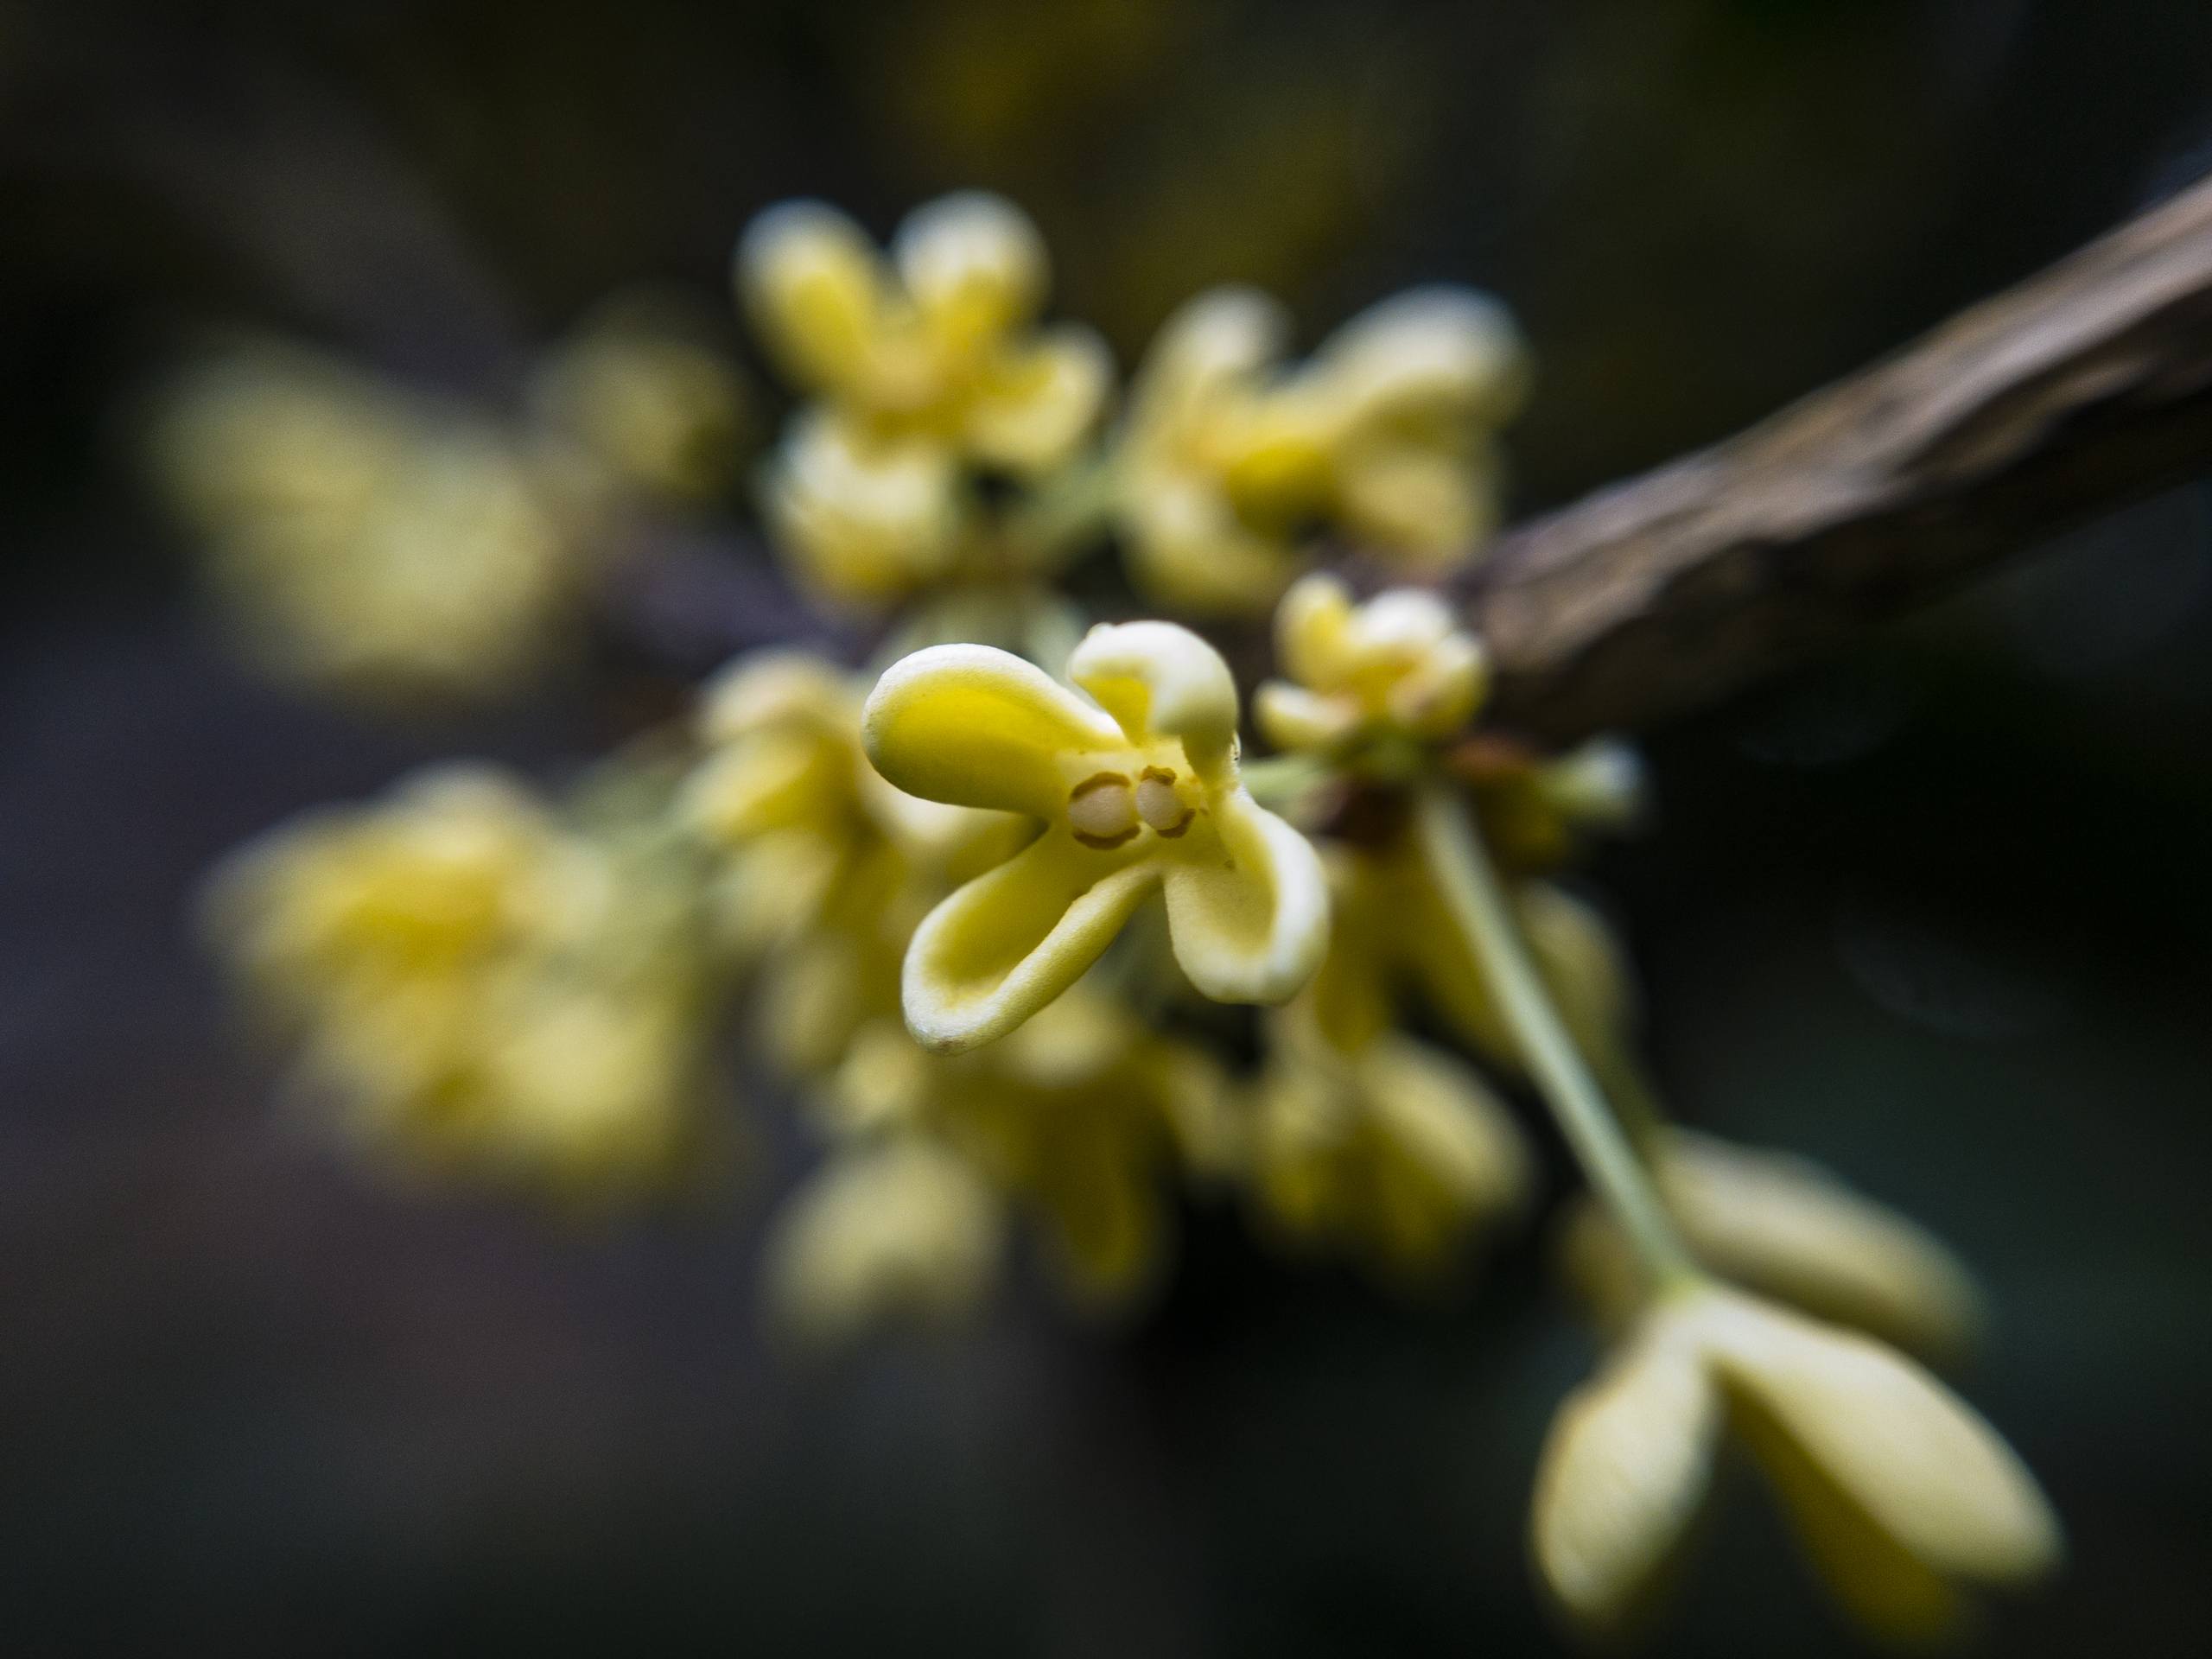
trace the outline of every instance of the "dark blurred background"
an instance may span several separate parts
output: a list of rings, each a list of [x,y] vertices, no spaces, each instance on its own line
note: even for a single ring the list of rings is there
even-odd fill
[[[604,697],[574,684],[526,712],[417,727],[355,719],[265,688],[228,661],[192,603],[188,550],[136,480],[118,412],[201,327],[251,321],[326,342],[400,374],[488,394],[605,289],[645,276],[718,293],[736,230],[772,200],[822,194],[886,230],[912,202],[966,183],[1004,189],[1039,216],[1059,262],[1058,309],[1100,322],[1127,362],[1177,298],[1225,277],[1277,288],[1310,331],[1411,280],[1471,279],[1502,293],[1533,334],[1542,380],[1514,442],[1516,511],[1534,510],[1737,427],[2061,253],[2212,163],[2212,12],[2199,0],[1558,0],[1554,5],[976,0],[928,4],[0,3],[0,1640],[10,1652],[365,1650],[474,1638],[827,1653],[1363,1655],[1550,1651],[1522,1543],[1539,1435],[1592,1352],[1529,1241],[1459,1299],[1409,1308],[1341,1275],[1266,1261],[1227,1215],[1193,1212],[1177,1287],[1135,1331],[1090,1332],[1025,1291],[973,1335],[794,1370],[760,1341],[753,1280],[760,1205],[576,1231],[518,1206],[380,1192],[281,1128],[188,918],[194,879],[220,851],[285,813],[457,751],[556,766],[605,742]],[[1989,1631],[2001,1654],[2212,1652],[2211,1020],[2212,493],[2198,483],[2071,533],[2019,571],[1837,662],[1650,736],[1658,822],[1595,868],[1646,972],[1656,1070],[1685,1117],[1820,1157],[1948,1236],[1987,1278],[1999,1322],[1966,1388],[2045,1478],[2074,1535],[2069,1576]],[[1848,1649],[1756,1492],[1730,1504],[1658,1649],[1742,1655]]]

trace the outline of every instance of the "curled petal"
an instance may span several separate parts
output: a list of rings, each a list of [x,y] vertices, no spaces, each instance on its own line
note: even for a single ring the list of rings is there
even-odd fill
[[[1162,734],[1177,737],[1199,777],[1211,782],[1221,778],[1232,762],[1238,706],[1235,684],[1220,654],[1198,636],[1176,624],[1147,621],[1093,626],[1070,658],[1068,675],[1112,715],[1133,744]]]
[[[1358,709],[1349,700],[1321,696],[1283,681],[1269,681],[1259,687],[1255,697],[1255,718],[1259,729],[1272,747],[1281,750],[1322,748],[1344,736],[1357,723]]]
[[[1498,490],[1491,467],[1450,453],[1394,442],[1351,445],[1338,458],[1335,483],[1338,511],[1355,539],[1385,552],[1398,569],[1430,575],[1458,568],[1479,550],[1497,526]]]
[[[1930,1569],[1970,1580],[2002,1583],[2032,1579],[2055,1566],[2062,1550],[2058,1523],[2032,1477],[1989,1424],[1916,1364],[1880,1344],[1730,1293],[1707,1293],[1704,1316],[1707,1344],[1729,1384],[1774,1424],[1875,1527]]]
[[[702,763],[684,787],[683,807],[684,818],[717,842],[734,842],[793,826],[819,815],[823,802],[836,800],[852,782],[853,761],[810,734],[793,731],[766,731],[732,743]]]
[[[905,961],[901,995],[908,1028],[925,1046],[944,1052],[962,1051],[1004,1035],[1065,992],[1096,960],[1158,879],[1158,865],[1129,851],[1118,855],[1084,848],[1056,829],[1008,861],[963,886],[932,910],[914,934]]]
[[[737,251],[735,274],[741,298],[765,341],[795,379],[812,389],[847,388],[861,378],[884,311],[887,272],[864,232],[848,217],[822,201],[800,200],[781,204],[760,214],[747,229]]]
[[[1255,374],[1281,355],[1288,333],[1287,315],[1278,302],[1257,289],[1231,287],[1210,290],[1190,300],[1167,320],[1147,356],[1132,396],[1139,425],[1175,420],[1216,394],[1224,385]]]
[[[1529,368],[1525,345],[1509,313],[1493,299],[1468,289],[1441,285],[1410,289],[1371,307],[1344,325],[1318,353],[1308,375],[1328,388],[1344,425],[1351,429],[1382,423],[1395,428],[1431,428],[1456,421],[1495,427],[1512,416],[1525,392]]]
[[[1636,1612],[1685,1535],[1708,1489],[1722,1413],[1722,1401],[1691,1345],[1670,1338],[1662,1314],[1595,1379],[1567,1397],[1554,1422],[1539,1464],[1532,1520],[1535,1557],[1544,1581],[1563,1607],[1580,1622],[1600,1629],[1617,1628]]]
[[[931,328],[955,345],[969,346],[995,338],[1034,315],[1043,298],[1049,277],[1048,257],[1043,239],[1030,219],[1007,200],[987,192],[968,191],[950,194],[916,209],[902,224],[893,237],[891,255],[910,297]]]
[[[1007,652],[979,645],[944,645],[915,652],[887,669],[868,699],[862,715],[862,738],[870,760],[892,785],[925,799],[1024,812],[1044,818],[1056,817],[1066,804],[1069,782],[1061,757],[1123,747],[1122,734],[1110,718],[1033,664]]]
[[[1350,633],[1355,610],[1351,590],[1341,580],[1325,572],[1317,572],[1299,579],[1281,597],[1274,620],[1274,650],[1284,671],[1303,686],[1323,690],[1338,689],[1350,675]]]
[[[1145,593],[1158,602],[1192,614],[1221,615],[1262,613],[1277,597],[1295,565],[1294,550],[1283,538],[1254,531],[1243,523],[1217,482],[1163,468],[1139,469],[1130,479],[1123,509],[1128,521],[1130,573]]]
[[[1313,977],[1326,950],[1330,916],[1326,877],[1318,852],[1302,835],[1239,790],[1217,798],[1211,807],[1218,839],[1192,847],[1192,855],[1167,861],[1164,880],[1172,945],[1179,963],[1199,992],[1217,1001],[1272,1005],[1287,1001]]]
[[[728,742],[773,725],[796,724],[830,731],[856,729],[860,698],[849,676],[815,653],[794,650],[771,650],[745,655],[718,673],[702,690],[697,728],[701,739],[710,745]]]
[[[1006,352],[994,365],[967,418],[967,446],[981,461],[1016,472],[1037,473],[1065,461],[1092,426],[1104,404],[1113,376],[1112,357],[1103,339],[1089,328],[1071,325],[1044,331],[1031,345]]]

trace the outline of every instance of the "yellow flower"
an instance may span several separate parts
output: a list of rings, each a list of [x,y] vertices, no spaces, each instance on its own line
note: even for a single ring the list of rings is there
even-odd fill
[[[1173,1217],[1163,1188],[1178,1165],[1204,1177],[1225,1173],[1230,1151],[1230,1089],[1217,1064],[1204,1050],[1153,1033],[1110,999],[1077,987],[1001,1042],[958,1056],[926,1054],[896,1022],[873,1026],[855,1042],[827,1099],[835,1128],[849,1135],[924,1131],[959,1149],[1001,1190],[1016,1198],[1041,1225],[1059,1281],[1083,1306],[1104,1313],[1127,1310],[1156,1283],[1167,1259]]]
[[[1361,736],[1397,736],[1424,743],[1451,738],[1468,724],[1487,687],[1486,662],[1478,640],[1458,626],[1448,606],[1424,590],[1395,589],[1355,606],[1349,589],[1333,576],[1316,572],[1299,581],[1282,596],[1274,620],[1277,659],[1290,680],[1264,683],[1255,699],[1261,731],[1274,747],[1285,749],[1338,749]]]
[[[1272,603],[1304,556],[1301,527],[1324,519],[1361,544],[1433,571],[1471,556],[1495,519],[1493,433],[1517,408],[1525,370],[1519,335],[1497,304],[1469,290],[1440,287],[1413,290],[1381,303],[1346,324],[1303,366],[1282,367],[1287,321],[1275,302],[1252,289],[1215,289],[1189,302],[1166,324],[1137,379],[1118,451],[1134,575],[1160,601],[1198,612],[1252,612]]]
[[[972,191],[945,197],[915,210],[893,236],[888,264],[852,220],[822,202],[789,202],[764,213],[747,231],[737,254],[738,286],[766,344],[796,384],[829,406],[855,454],[895,454],[898,441],[922,440],[963,462],[1028,476],[1065,462],[1093,425],[1109,388],[1112,365],[1103,342],[1088,328],[1034,326],[1049,280],[1046,249],[1033,224],[1007,201]]]
[[[1540,1465],[1533,1515],[1535,1557],[1548,1587],[1577,1620],[1604,1630],[1629,1621],[1649,1598],[1706,1497],[1724,1427],[1745,1443],[1777,1491],[1802,1543],[1830,1588],[1858,1618],[1885,1637],[1925,1639],[1955,1625],[1968,1609],[1964,1588],[2025,1583],[2052,1569],[2063,1552],[2058,1526],[2037,1484],[1992,1427],[1917,1366],[1881,1344],[1718,1287],[1700,1286],[1668,1295],[1648,1312],[1597,1378],[1568,1398],[1554,1423]]]
[[[253,988],[292,1019],[336,995],[375,998],[417,988],[442,988],[457,977],[478,973],[533,935],[571,889],[576,859],[552,816],[520,782],[493,768],[454,765],[409,779],[376,808],[322,810],[270,833],[232,855],[209,882],[207,915],[212,931]]]
[[[898,1317],[931,1325],[954,1322],[978,1307],[995,1276],[1002,1233],[998,1203],[962,1158],[922,1136],[902,1136],[864,1143],[836,1154],[786,1203],[773,1225],[765,1268],[771,1310],[785,1327],[805,1340],[823,1344],[847,1340]]]
[[[1285,1001],[1313,975],[1326,943],[1329,904],[1319,856],[1300,835],[1254,802],[1239,780],[1236,756],[1237,698],[1225,664],[1206,643],[1174,625],[1147,622],[1094,627],[1070,658],[1069,675],[1090,702],[1025,661],[985,646],[934,646],[894,664],[870,694],[862,722],[868,757],[893,785],[925,798],[1020,812],[1041,822],[1041,833],[1018,855],[955,891],[922,922],[906,957],[901,995],[908,1026],[928,1048],[952,1052],[1003,1036],[1065,990],[1093,963],[1154,887],[1163,890],[1174,955],[1197,989],[1218,1001]]]
[[[512,688],[569,643],[585,559],[559,503],[518,442],[479,417],[399,391],[308,353],[264,346],[214,361],[183,377],[165,401],[152,435],[154,467],[168,493],[205,539],[207,577],[237,626],[244,649],[274,675],[375,699],[482,697]]]
[[[1856,1192],[1821,1166],[1804,1159],[1735,1146],[1690,1130],[1662,1131],[1643,1150],[1655,1182],[1694,1256],[1722,1276],[1837,1324],[1861,1329],[1924,1356],[1955,1356],[1967,1345],[1980,1321],[1979,1299],[1969,1273],[1937,1239],[1908,1219]],[[1616,1228],[1586,1198],[1563,1224],[1562,1249],[1571,1277],[1602,1319],[1618,1325],[1631,1316],[1641,1299],[1637,1269]]]
[[[594,470],[607,489],[639,491],[684,502],[709,501],[721,496],[732,483],[747,415],[745,390],[736,366],[674,303],[643,293],[621,296],[600,306],[574,334],[547,355],[532,377],[532,406],[542,426],[572,447],[563,461]]]
[[[798,416],[764,481],[763,511],[797,582],[823,603],[871,609],[887,606],[920,589],[945,582],[975,563],[976,530],[962,494],[957,467],[951,453],[926,439],[900,435],[879,436],[817,408]]]
[[[301,1044],[293,1084],[364,1155],[415,1173],[524,1182],[575,1197],[630,1189],[674,1173],[705,1085],[698,972],[688,927],[694,899],[682,865],[570,829],[512,780],[489,770],[453,768],[409,782],[384,804],[318,815],[243,850],[217,875],[209,900],[211,926],[244,980]]]
[[[1267,1217],[1291,1238],[1359,1254],[1390,1278],[1412,1281],[1447,1269],[1471,1231],[1511,1216],[1527,1195],[1528,1160],[1518,1131],[1475,1072],[1446,1052],[1390,1031],[1348,1052],[1322,1038],[1296,1005],[1271,1025],[1268,1063],[1254,1090],[1252,1181]]]

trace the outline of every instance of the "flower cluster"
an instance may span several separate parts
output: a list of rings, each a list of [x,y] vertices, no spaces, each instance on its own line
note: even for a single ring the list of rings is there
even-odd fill
[[[793,643],[740,657],[702,690],[688,730],[646,735],[556,805],[484,771],[422,778],[378,805],[307,820],[240,854],[214,888],[217,937],[296,1054],[295,1076],[364,1149],[390,1162],[603,1192],[666,1184],[701,1165],[718,1013],[737,1007],[750,1052],[800,1105],[822,1154],[773,1216],[763,1274],[781,1329],[816,1343],[974,1314],[1023,1237],[1077,1308],[1131,1319],[1166,1281],[1184,1205],[1234,1204],[1287,1253],[1347,1258],[1392,1287],[1463,1288],[1485,1243],[1529,1224],[1547,1178],[1512,1103],[1542,1101],[1589,1188],[1561,1208],[1555,1255],[1612,1354],[1561,1411],[1538,1482],[1533,1544],[1547,1586],[1578,1621],[1616,1629],[1647,1603],[1703,1499],[1724,1429],[1754,1452],[1843,1603],[1880,1633],[1924,1636],[1959,1616],[1967,1589],[2032,1578],[2058,1555],[2056,1523],[2004,1443],[1915,1360],[1955,1358],[1980,1318],[1971,1279],[1936,1240],[1820,1169],[1671,1125],[1640,1063],[1634,981],[1608,921],[1563,874],[1588,841],[1637,822],[1643,783],[1633,753],[1609,740],[1554,753],[1483,725],[1490,665],[1440,584],[1359,593],[1313,563],[1338,550],[1399,582],[1438,581],[1476,557],[1497,508],[1496,434],[1522,396],[1526,353],[1503,311],[1471,289],[1427,288],[1378,303],[1293,365],[1279,308],[1241,289],[1202,295],[1169,321],[1117,409],[1112,359],[1088,329],[1042,320],[1050,279],[1042,238],[1008,203],[965,194],[918,209],[880,251],[855,223],[819,203],[773,208],[741,240],[740,301],[800,401],[758,476],[760,514],[796,586],[880,641],[864,671]],[[731,384],[714,359],[667,342],[600,334],[570,346],[537,376],[532,460],[316,368],[200,388],[168,442],[172,474],[292,651],[412,675],[493,673],[572,594],[574,556],[547,551],[630,493],[707,494]],[[358,547],[426,499],[417,474],[493,454],[506,473],[408,532],[440,565],[435,605]],[[1273,609],[1274,674],[1253,691],[1254,759],[1230,660],[1185,623]],[[1182,618],[1085,622],[1056,581],[1104,544],[1118,545],[1132,598]],[[486,537],[540,575],[500,589]]]
[[[582,1201],[679,1179],[701,1151],[710,1081],[698,1007],[709,989],[685,871],[689,855],[631,807],[583,801],[565,815],[512,778],[489,769],[453,767],[416,776],[375,806],[323,812],[275,830],[234,855],[211,884],[207,922],[277,1029],[297,1045],[292,1089],[366,1156],[421,1176],[519,1183]]]
[[[575,652],[588,597],[623,516],[645,504],[683,505],[710,500],[721,491],[741,429],[743,403],[734,366],[658,306],[631,299],[609,305],[533,368],[526,417],[507,420],[452,399],[413,391],[316,351],[262,340],[213,354],[179,375],[157,397],[147,442],[155,482],[200,540],[207,582],[246,652],[276,677],[379,703],[453,703],[510,694]]]

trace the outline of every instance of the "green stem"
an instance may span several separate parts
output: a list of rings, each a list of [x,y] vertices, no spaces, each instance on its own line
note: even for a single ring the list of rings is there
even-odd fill
[[[1424,785],[1417,798],[1416,835],[1433,881],[1496,995],[1535,1080],[1596,1193],[1617,1218],[1656,1289],[1694,1278],[1698,1270],[1642,1164],[1557,1010],[1521,932],[1506,891],[1463,802],[1444,784]]]

